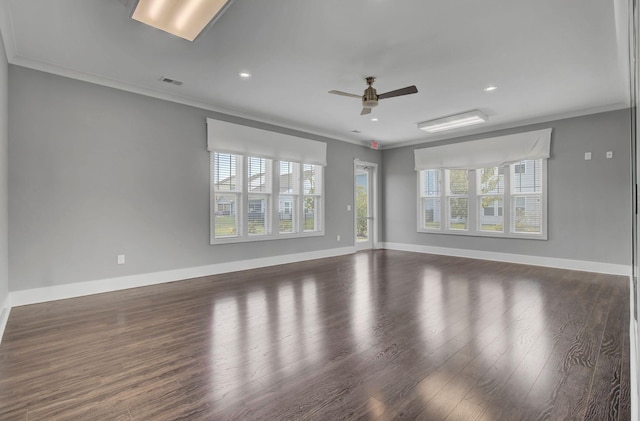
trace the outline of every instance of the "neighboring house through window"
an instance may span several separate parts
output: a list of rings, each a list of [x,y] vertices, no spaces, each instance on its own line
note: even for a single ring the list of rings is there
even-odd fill
[[[324,234],[324,168],[326,157],[326,144],[285,135],[214,120],[208,118],[208,148],[211,153],[211,166],[212,182],[211,243],[215,244],[307,236]]]
[[[549,153],[551,129],[541,131],[416,150],[416,167],[418,175],[418,232],[483,236],[546,239],[547,198],[547,160]],[[485,165],[506,161],[511,163],[495,165]]]

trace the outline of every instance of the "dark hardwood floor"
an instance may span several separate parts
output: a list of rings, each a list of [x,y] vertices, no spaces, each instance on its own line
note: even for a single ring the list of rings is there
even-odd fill
[[[367,420],[557,420],[561,419],[630,420],[629,395],[628,281],[625,277],[403,252],[383,250],[209,277],[16,308],[12,310],[0,349],[0,420]]]

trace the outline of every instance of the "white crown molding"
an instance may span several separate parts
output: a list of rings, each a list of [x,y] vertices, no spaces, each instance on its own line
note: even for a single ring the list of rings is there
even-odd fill
[[[467,129],[455,130],[450,133],[442,134],[425,138],[409,141],[385,145],[384,150],[399,148],[408,146],[419,145],[445,140],[455,139],[470,136],[526,126],[535,124],[550,123],[554,121],[606,112],[620,110],[629,108],[629,105],[624,103],[615,103],[606,105],[554,114],[535,117],[528,119],[489,126],[475,127]]]
[[[337,136],[333,133],[314,130],[297,124],[268,117],[220,107],[185,97],[156,90],[146,87],[113,79],[99,75],[76,71],[46,62],[25,58],[18,55],[15,48],[11,29],[2,30],[6,27],[12,28],[8,15],[4,16],[3,7],[0,5],[0,25],[7,54],[7,59],[10,64],[116,89],[149,97],[176,103],[253,121],[272,125],[287,129],[344,142],[368,148],[370,141],[363,141]],[[570,111],[562,113],[540,116],[528,119],[488,126],[474,127],[408,141],[382,145],[379,150],[386,150],[470,136],[530,125],[583,116],[628,108],[629,104],[621,103],[615,103],[602,106]]]
[[[402,243],[398,243],[384,242],[384,248],[388,249],[440,255],[478,259],[546,267],[592,272],[599,273],[629,276],[631,273],[631,265],[624,265],[607,263],[556,258],[484,251],[419,245]]]
[[[25,58],[18,55],[12,54],[10,58],[8,53],[7,57],[10,64],[95,84],[167,101],[241,118],[313,135],[353,144],[364,147],[368,147],[368,142],[339,137],[334,134],[310,129],[291,122],[287,122],[270,117],[247,113],[237,110],[223,108],[181,96],[156,90],[146,87],[105,77],[100,75],[76,71],[71,69],[65,68],[46,62]]]

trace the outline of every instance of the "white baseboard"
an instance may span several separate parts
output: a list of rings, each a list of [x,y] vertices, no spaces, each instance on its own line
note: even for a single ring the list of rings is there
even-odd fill
[[[203,266],[127,276],[61,285],[17,291],[9,292],[9,305],[13,307],[18,306],[77,297],[138,287],[219,274],[278,265],[350,254],[355,252],[355,247],[345,247],[341,248],[329,249],[310,252],[244,260]]]
[[[7,296],[4,301],[0,306],[0,343],[2,342],[2,338],[7,324],[11,308],[9,305],[9,296]]]
[[[535,256],[474,250],[429,246],[411,244],[386,242],[382,245],[387,249],[460,257],[531,265],[566,269],[627,276],[631,275],[631,265],[625,265],[606,263],[555,258]]]

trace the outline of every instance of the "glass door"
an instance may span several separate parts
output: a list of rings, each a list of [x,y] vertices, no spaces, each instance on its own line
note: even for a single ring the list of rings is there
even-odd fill
[[[373,248],[374,240],[373,194],[372,179],[373,167],[360,163],[356,163],[355,168],[355,181],[354,185],[355,195],[355,245],[358,250]]]

